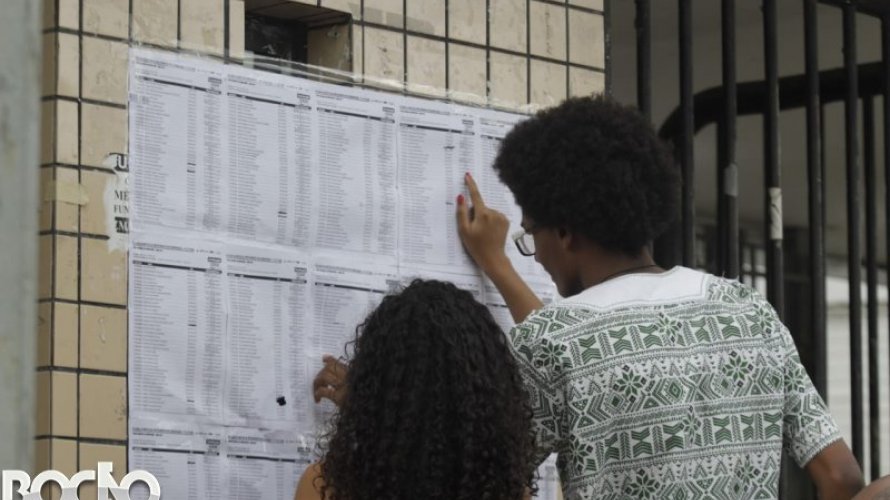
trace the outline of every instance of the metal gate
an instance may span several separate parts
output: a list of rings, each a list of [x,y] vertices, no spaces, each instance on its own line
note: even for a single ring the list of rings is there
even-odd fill
[[[694,93],[693,70],[697,62],[692,51],[697,38],[692,15],[700,5],[693,0],[674,0],[677,13],[676,47],[679,71],[679,92],[674,97],[673,110],[663,122],[655,123],[661,137],[672,143],[683,181],[679,223],[654,245],[658,263],[702,268],[719,275],[751,281],[761,278],[753,264],[755,250],[765,255],[766,295],[795,336],[803,360],[818,390],[826,397],[827,379],[826,326],[826,156],[825,104],[844,103],[844,157],[846,204],[846,251],[849,301],[850,365],[853,453],[862,465],[868,456],[869,470],[864,470],[867,482],[881,472],[881,443],[890,430],[880,428],[879,404],[881,399],[878,338],[889,333],[879,330],[878,287],[878,234],[889,227],[878,228],[876,147],[884,146],[885,221],[890,221],[890,142],[890,87],[890,2],[883,0],[796,0],[802,4],[804,74],[779,77],[777,0],[761,0],[763,81],[738,82],[737,74],[736,0],[720,0],[721,86]],[[782,167],[780,160],[780,121],[785,110],[806,109],[805,135],[807,228],[783,228]],[[644,115],[652,120],[653,88],[662,76],[652,72],[652,8],[663,9],[668,2],[634,1],[636,103]],[[752,168],[763,168],[763,213],[758,245],[747,242],[739,223],[739,178]],[[838,8],[842,16],[843,67],[829,70],[820,69],[819,10]],[[762,115],[763,165],[738,165],[736,152],[747,145],[738,142],[737,119],[746,115]],[[695,169],[716,168],[716,222],[709,227],[696,220]],[[857,58],[857,15],[875,16],[881,23],[881,61],[861,65]],[[716,165],[695,158],[695,135],[709,124],[717,126]],[[812,487],[796,470],[787,467],[783,487],[784,498],[814,498]],[[610,29],[627,20],[614,17],[614,9],[621,0],[606,0]],[[882,97],[883,137],[876,137],[876,96]],[[867,320],[862,322],[863,298],[860,285],[866,282]],[[863,391],[863,365],[867,358],[868,391]],[[615,61],[607,57],[607,79]],[[862,350],[863,332],[867,337],[867,353]],[[789,254],[787,246],[793,240],[797,250]],[[867,396],[869,412],[863,415]],[[890,251],[885,251],[886,262],[890,262]],[[870,438],[865,442],[865,425]]]

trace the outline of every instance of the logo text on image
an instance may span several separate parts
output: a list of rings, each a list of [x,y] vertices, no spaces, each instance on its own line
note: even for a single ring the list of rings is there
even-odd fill
[[[87,500],[78,498],[78,487],[83,483],[97,481],[97,500],[130,500],[129,491],[134,484],[141,482],[147,486],[150,494],[149,500],[160,500],[160,486],[155,476],[146,471],[138,470],[129,472],[118,485],[112,475],[113,466],[111,462],[98,462],[97,467],[98,472],[93,470],[80,471],[70,478],[55,470],[50,470],[42,472],[32,479],[28,473],[18,470],[3,470],[2,475],[2,494],[0,500],[13,500],[13,493],[17,492],[25,500],[42,500],[41,491],[46,484],[54,482],[60,486],[62,493],[60,500]]]

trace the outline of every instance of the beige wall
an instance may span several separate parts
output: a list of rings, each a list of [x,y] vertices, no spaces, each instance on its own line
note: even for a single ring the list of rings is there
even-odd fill
[[[110,246],[103,196],[107,185],[116,178],[108,156],[127,152],[127,50],[130,43],[222,56],[225,47],[224,6],[231,8],[230,54],[242,54],[244,3],[239,0],[45,0],[41,178],[38,387],[38,405],[36,446],[37,470],[58,469],[69,475],[81,469],[93,469],[98,460],[113,460],[117,474],[126,471],[127,410],[127,254]],[[344,51],[310,48],[310,62],[361,73],[385,86],[405,86],[412,92],[451,96],[455,99],[515,108],[550,105],[570,96],[604,89],[603,0],[538,1],[523,0],[321,0],[321,6],[352,13],[353,25],[339,30],[350,42]],[[276,1],[249,0],[247,8]]]

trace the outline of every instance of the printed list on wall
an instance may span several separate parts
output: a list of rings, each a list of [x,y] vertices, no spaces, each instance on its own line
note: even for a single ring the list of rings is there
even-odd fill
[[[451,281],[485,303],[505,330],[513,325],[503,299],[468,258],[456,234],[455,198],[464,191],[463,174],[473,173],[490,205],[508,214],[512,231],[519,227],[521,213],[490,167],[502,138],[524,116],[312,81],[161,51],[132,49],[130,56],[129,111],[130,226],[129,345],[129,467],[155,473],[169,498],[290,499],[300,473],[316,457],[317,440],[334,408],[314,403],[310,386],[323,354],[343,355],[359,324],[387,293],[417,277]],[[521,257],[510,241],[506,249],[515,266],[545,301],[555,296],[551,280],[533,259]],[[542,477],[554,481],[551,462]]]

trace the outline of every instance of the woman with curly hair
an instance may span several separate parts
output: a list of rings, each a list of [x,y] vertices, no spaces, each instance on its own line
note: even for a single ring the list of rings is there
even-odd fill
[[[518,370],[503,333],[486,308],[466,292],[447,282],[416,280],[400,293],[387,296],[359,327],[348,371],[329,356],[315,383],[315,398],[328,397],[339,405],[323,459],[303,473],[294,499],[299,500],[472,500],[522,500],[532,489],[535,469],[530,408]],[[334,385],[339,376],[345,376],[344,387]]]

